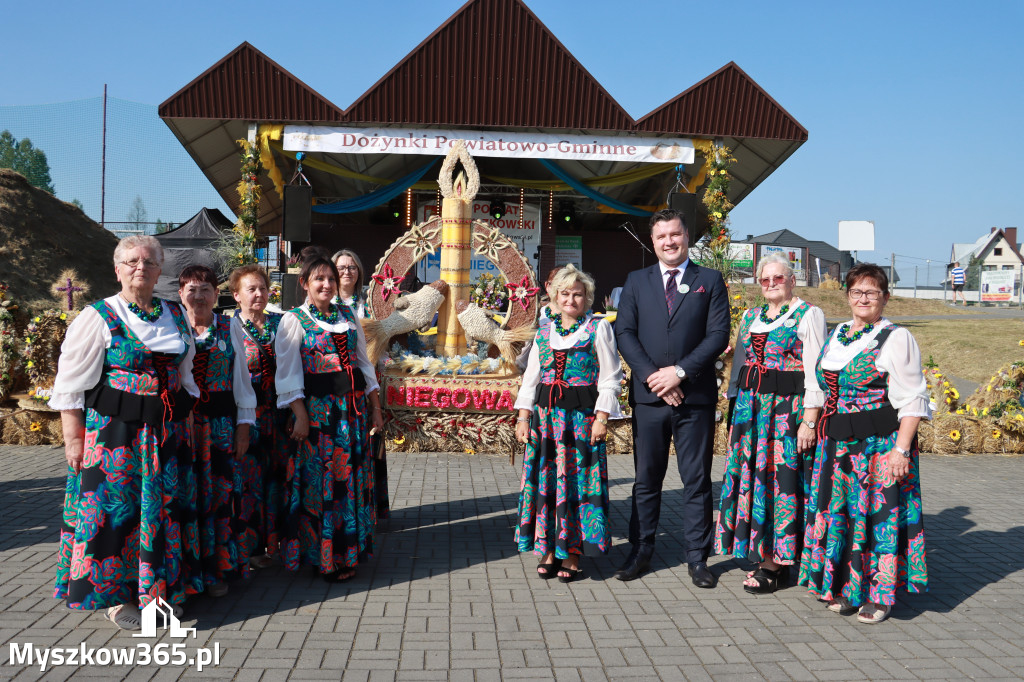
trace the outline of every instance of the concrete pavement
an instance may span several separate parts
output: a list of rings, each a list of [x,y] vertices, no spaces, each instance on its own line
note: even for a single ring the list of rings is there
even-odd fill
[[[293,575],[276,566],[238,584],[222,599],[199,598],[189,603],[183,625],[197,628],[197,637],[184,640],[186,657],[194,657],[198,648],[217,649],[220,663],[198,673],[194,666],[142,665],[31,666],[11,661],[11,642],[22,656],[31,642],[37,653],[49,647],[134,648],[181,643],[164,632],[156,639],[130,637],[95,615],[70,611],[51,597],[64,471],[62,449],[4,446],[0,454],[0,678],[62,680],[72,677],[137,680],[212,678],[250,681],[301,680],[717,679],[1018,679],[1024,676],[1024,592],[1024,458],[923,456],[922,472],[931,592],[902,597],[890,621],[872,627],[828,612],[800,587],[756,598],[741,591],[744,563],[716,556],[709,564],[721,580],[716,590],[694,589],[681,562],[678,477],[670,466],[654,570],[636,582],[622,584],[611,576],[624,557],[633,461],[627,456],[611,456],[609,465],[615,547],[607,559],[582,561],[588,578],[568,586],[535,578],[536,557],[516,553],[512,539],[520,472],[499,455],[392,454],[389,461],[393,516],[375,558],[349,583],[329,586],[305,570]],[[716,494],[724,459],[715,458]]]

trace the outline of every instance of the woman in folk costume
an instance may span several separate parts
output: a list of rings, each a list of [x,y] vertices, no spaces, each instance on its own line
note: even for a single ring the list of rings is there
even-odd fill
[[[242,502],[247,490],[259,489],[263,483],[252,478],[254,472],[241,465],[248,448],[250,427],[255,423],[256,400],[247,366],[245,349],[240,330],[231,324],[231,319],[213,312],[217,297],[217,276],[206,266],[188,266],[179,274],[179,293],[195,335],[196,354],[193,363],[193,376],[201,394],[193,409],[194,467],[198,492],[197,498],[199,539],[204,585],[209,596],[219,597],[228,593],[228,581],[241,577],[248,568],[250,557],[256,552],[255,539],[247,530],[247,522],[241,518]]]
[[[622,371],[611,325],[586,313],[594,302],[594,280],[570,264],[559,271],[551,283],[553,317],[542,322],[531,349],[515,407],[519,410],[516,429],[518,441],[526,443],[516,538],[519,551],[531,551],[542,556],[537,568],[539,577],[568,583],[581,577],[580,556],[606,554],[610,546],[609,505],[605,440],[609,415],[617,415]]]
[[[818,430],[819,438],[808,505],[811,519],[802,556],[799,582],[827,603],[828,610],[843,614],[859,611],[858,621],[869,624],[883,622],[890,613],[900,586],[911,592],[927,591],[927,575],[920,481],[917,431],[920,420],[932,417],[927,384],[922,372],[920,350],[911,333],[882,316],[889,297],[887,275],[876,265],[860,264],[850,270],[845,281],[853,318],[836,329],[826,343],[817,365],[818,385],[827,392]]]
[[[347,305],[359,320],[371,317],[371,311],[367,306],[362,290],[365,279],[363,266],[357,254],[349,249],[342,249],[333,254],[332,259],[338,269],[339,278],[338,293],[334,302]],[[378,521],[388,519],[390,515],[386,454],[384,444],[384,435],[382,431],[371,436],[371,451],[374,456],[374,482]]]
[[[268,568],[279,551],[283,497],[288,440],[285,431],[287,411],[276,408],[276,397],[273,387],[276,364],[274,338],[283,315],[266,311],[270,292],[270,283],[266,271],[258,265],[248,265],[234,269],[228,282],[238,306],[238,312],[231,320],[243,342],[247,366],[256,398],[256,422],[250,433],[248,452],[238,460],[242,480],[252,483],[243,489],[237,514],[246,532],[246,545],[254,547],[249,560],[250,568]]]
[[[179,306],[152,296],[164,258],[159,242],[151,236],[131,236],[120,241],[113,255],[116,276],[122,287],[120,293],[86,307],[69,326],[62,348],[50,406],[61,412],[68,471],[55,594],[73,609],[107,609],[107,617],[121,629],[140,629],[140,609],[156,598],[168,602],[179,616],[187,595],[201,591],[195,510],[195,490],[179,471],[190,470],[192,453],[187,421],[193,399],[200,394],[192,379],[193,342],[188,323]]]
[[[337,267],[329,259],[316,257],[304,263],[298,281],[308,296],[304,304],[283,316],[276,338],[278,407],[290,407],[294,420],[290,428],[291,442],[286,485],[286,516],[281,552],[286,566],[294,571],[302,562],[314,566],[326,581],[339,582],[353,578],[359,562],[372,557],[376,514],[374,494],[374,468],[370,442],[371,430],[380,431],[383,425],[378,386],[373,365],[369,362],[361,324],[348,306],[333,303],[339,282]]]
[[[720,509],[715,538],[715,551],[759,563],[758,568],[747,575],[743,589],[750,593],[771,593],[788,583],[790,566],[799,561],[805,532],[807,495],[814,454],[816,420],[825,396],[816,383],[815,365],[827,332],[823,310],[794,296],[795,276],[786,256],[773,254],[760,260],[756,275],[767,303],[747,311],[739,324],[739,346],[745,349],[729,438],[729,450],[720,498]]]

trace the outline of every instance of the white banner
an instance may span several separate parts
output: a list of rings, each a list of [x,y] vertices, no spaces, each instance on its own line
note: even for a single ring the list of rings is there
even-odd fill
[[[497,228],[516,245],[530,263],[536,273],[539,264],[538,255],[541,239],[541,211],[538,205],[527,204],[523,206],[523,221],[520,229],[519,203],[506,203],[507,214],[497,221],[489,215],[490,203],[476,199],[473,204],[472,220],[481,220]],[[417,275],[421,281],[429,283],[440,278],[440,249],[432,255],[429,254],[417,264]],[[487,258],[478,254],[473,251],[471,255],[471,281],[476,281],[481,274],[488,273],[496,276],[500,274],[496,265]],[[418,205],[417,220],[421,224],[437,213],[436,201]]]
[[[998,271],[981,271],[981,300],[991,302],[1010,301],[1014,291],[1015,272],[1011,270],[1002,270]]]
[[[689,164],[694,162],[694,147],[691,139],[673,138],[579,135],[515,132],[488,132],[461,130],[435,130],[392,128],[361,128],[287,125],[284,129],[283,147],[289,151],[344,153],[445,155],[453,143],[463,139],[471,156],[597,160],[632,162]]]

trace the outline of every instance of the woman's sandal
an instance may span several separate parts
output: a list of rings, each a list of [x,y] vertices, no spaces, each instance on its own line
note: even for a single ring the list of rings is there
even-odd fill
[[[105,617],[121,630],[137,630],[141,629],[141,614],[136,606],[128,604],[120,604],[107,609]]]
[[[743,588],[745,592],[753,594],[766,594],[773,593],[782,587],[788,585],[789,573],[789,566],[784,565],[774,569],[768,569],[763,567],[759,567],[748,576],[748,579],[753,579],[758,583],[754,585],[743,584]]]
[[[548,580],[556,577],[561,565],[561,560],[556,558],[550,563],[545,564],[543,563],[538,563],[537,568],[537,572],[540,577],[545,580]]]
[[[874,624],[881,623],[889,617],[892,609],[892,605],[876,604],[868,602],[860,608],[857,618],[858,622],[869,624]]]
[[[355,577],[356,572],[353,568],[347,576],[342,577],[342,573],[344,573],[346,569],[340,569],[329,573],[322,574],[323,579],[327,582],[332,583],[342,583],[350,581]]]
[[[583,576],[583,569],[572,569],[563,567],[558,569],[558,573],[566,573],[570,574],[566,576],[560,575],[557,576],[560,583],[570,583],[582,578]]]
[[[831,600],[826,605],[827,610],[842,615],[849,615],[857,611],[858,607],[851,605],[849,601],[843,597]]]
[[[254,556],[249,559],[249,564],[252,569],[264,569],[273,565],[274,561],[272,557],[268,554],[264,554],[259,556]]]

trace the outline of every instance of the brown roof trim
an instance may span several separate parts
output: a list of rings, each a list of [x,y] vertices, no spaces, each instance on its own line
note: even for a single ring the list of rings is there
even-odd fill
[[[726,65],[637,121],[636,128],[647,132],[666,133],[711,137],[718,136],[806,141],[809,133],[792,116],[735,63],[730,61]]]
[[[280,121],[340,122],[344,120],[344,112],[278,64],[247,42],[243,43],[160,105],[157,114],[162,118],[199,118]]]
[[[347,109],[348,121],[406,124],[454,124],[487,127],[531,127],[616,130],[631,130],[635,124],[632,118],[521,0],[469,0]]]

